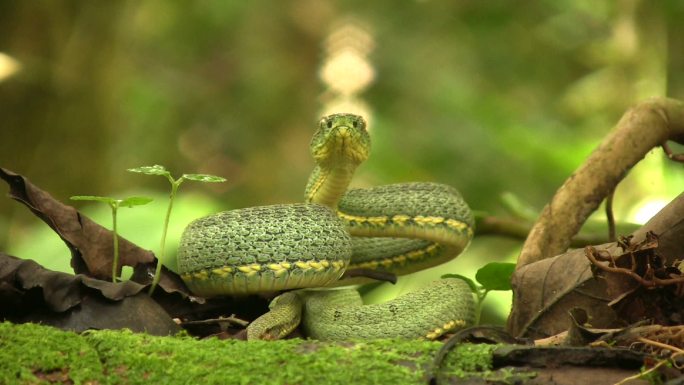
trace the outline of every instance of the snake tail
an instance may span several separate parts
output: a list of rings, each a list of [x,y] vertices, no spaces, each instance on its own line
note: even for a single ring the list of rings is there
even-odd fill
[[[247,328],[247,340],[276,340],[284,337],[291,333],[301,322],[303,303],[302,299],[296,291],[283,293],[271,301],[269,308],[270,310],[249,324]]]
[[[279,291],[284,289],[326,286],[338,280],[348,265],[351,255],[350,237],[341,221],[331,210],[323,205],[304,203],[253,207],[223,212],[195,220],[187,226],[182,235],[178,252],[178,266],[181,277],[192,292],[203,297],[230,294],[235,295]]]
[[[334,341],[361,339],[398,338],[412,338],[435,339],[448,332],[471,325],[474,321],[474,306],[473,295],[469,287],[463,280],[456,278],[446,278],[433,282],[422,288],[381,304],[364,305],[357,290],[351,289],[327,290],[302,290],[286,293],[276,298],[271,305],[271,311],[260,317],[248,327],[248,339],[270,339],[279,334],[284,330],[291,331],[299,320],[302,305],[305,311],[302,320],[305,333],[311,338]]]
[[[474,320],[474,306],[473,295],[469,287],[463,280],[456,278],[449,278],[435,281],[425,287],[398,297],[393,300],[380,304],[362,305],[357,290],[308,291],[303,320],[305,333],[313,338],[324,340],[374,339],[383,338],[417,338],[434,339],[449,331],[472,324]]]

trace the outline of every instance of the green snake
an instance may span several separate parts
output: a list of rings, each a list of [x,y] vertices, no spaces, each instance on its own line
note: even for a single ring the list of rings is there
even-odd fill
[[[178,252],[179,273],[190,290],[199,296],[241,295],[294,289],[278,296],[271,302],[270,311],[252,322],[247,329],[248,339],[276,339],[287,335],[301,323],[308,337],[325,340],[398,337],[434,339],[447,332],[471,323],[474,317],[472,292],[464,281],[454,278],[438,280],[418,290],[381,304],[364,305],[355,289],[317,289],[355,281],[339,280],[345,270],[359,268],[390,272],[400,276],[446,262],[462,252],[473,236],[473,216],[458,191],[449,186],[433,183],[402,183],[363,189],[347,189],[355,170],[370,154],[370,139],[363,117],[351,114],[334,114],[321,119],[310,146],[316,165],[307,184],[304,203],[252,207],[222,212],[198,219],[189,224],[182,235]]]

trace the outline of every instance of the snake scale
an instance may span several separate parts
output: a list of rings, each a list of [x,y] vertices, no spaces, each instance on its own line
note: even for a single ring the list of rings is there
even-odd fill
[[[471,323],[474,317],[472,292],[464,281],[454,278],[442,279],[383,304],[363,305],[359,293],[353,289],[318,289],[349,282],[339,280],[345,270],[356,268],[372,269],[402,275],[437,265],[454,258],[467,246],[473,235],[473,216],[458,191],[449,186],[433,183],[402,183],[363,189],[347,189],[355,170],[370,154],[370,139],[363,117],[351,114],[334,114],[321,119],[310,146],[316,165],[306,186],[304,203],[252,207],[222,212],[195,220],[183,232],[178,253],[179,274],[192,292],[201,296],[240,295],[294,289],[278,296],[270,303],[270,311],[252,322],[247,329],[248,339],[278,339],[288,334],[301,323],[309,337],[325,340],[398,337],[434,339],[447,332]]]

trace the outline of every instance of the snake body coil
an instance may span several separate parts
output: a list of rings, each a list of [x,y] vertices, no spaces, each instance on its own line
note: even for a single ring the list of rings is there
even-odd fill
[[[192,222],[184,231],[178,253],[179,273],[190,289],[201,296],[232,295],[334,285],[346,268],[363,268],[404,274],[434,266],[454,258],[466,247],[473,235],[473,218],[468,206],[456,190],[448,186],[432,183],[409,183],[381,186],[368,189],[347,189],[356,167],[367,158],[370,150],[370,141],[363,118],[350,114],[337,114],[323,118],[312,140],[311,149],[316,164],[306,188],[306,203],[255,207],[218,213]],[[444,279],[383,304],[362,305],[358,292],[352,289],[332,290],[297,290],[282,294],[271,303],[271,310],[248,326],[248,339],[273,339],[288,335],[301,321],[309,336],[322,339],[378,338],[383,337],[432,338],[473,321],[473,299],[469,287],[460,279]]]
[[[338,280],[348,265],[351,255],[350,237],[340,220],[326,207],[314,204],[291,204],[285,205],[261,206],[223,212],[193,221],[185,230],[181,240],[178,258],[179,268],[186,283],[193,293],[206,297],[225,294],[245,294],[263,292],[272,292],[289,288],[327,286]]]
[[[468,295],[453,295],[471,292],[464,280],[451,278],[435,281],[423,288],[406,294],[386,303],[363,305],[358,290],[343,290],[308,291],[303,321],[306,334],[314,338],[324,340],[370,339],[393,337],[412,338],[434,338],[446,332],[473,322],[473,304]]]

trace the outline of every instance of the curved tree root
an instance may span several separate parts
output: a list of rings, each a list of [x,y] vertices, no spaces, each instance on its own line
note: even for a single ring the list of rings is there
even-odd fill
[[[663,145],[669,140],[684,144],[684,103],[678,100],[663,98],[652,98],[635,105],[623,115],[616,127],[591,154],[580,168],[564,182],[552,199],[544,208],[524,243],[517,265],[518,269],[525,265],[557,255],[566,251],[573,237],[579,230],[588,217],[612,191],[632,167],[637,163],[653,148]]]

